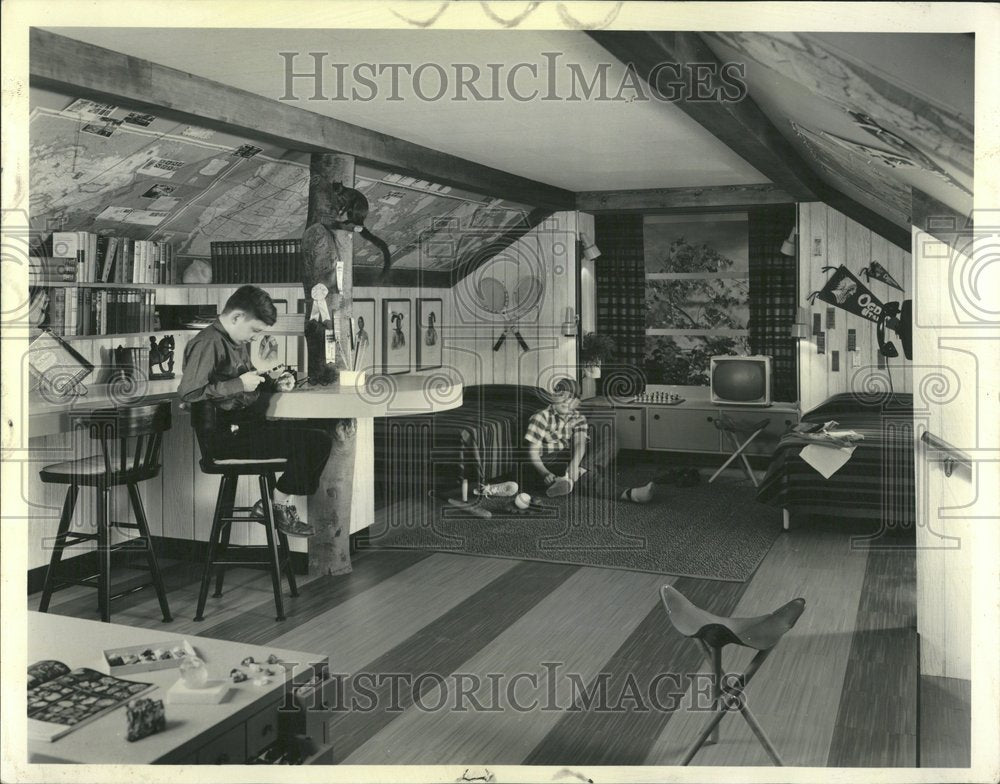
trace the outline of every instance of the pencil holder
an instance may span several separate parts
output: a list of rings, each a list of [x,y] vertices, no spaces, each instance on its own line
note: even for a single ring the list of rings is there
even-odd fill
[[[366,382],[366,375],[365,371],[359,371],[339,370],[339,382],[341,386],[350,386],[363,387]]]

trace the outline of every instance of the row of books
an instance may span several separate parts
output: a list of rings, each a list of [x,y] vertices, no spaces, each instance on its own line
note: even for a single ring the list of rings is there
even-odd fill
[[[235,241],[217,241],[210,244],[211,262],[214,283],[281,283],[302,281],[302,264],[301,241],[297,239],[280,239],[276,240]]]
[[[51,289],[46,321],[42,325],[56,334],[65,336],[88,335],[105,335],[148,331],[155,330],[155,292],[151,290],[127,289],[100,289],[85,287],[60,287]]]
[[[138,240],[83,231],[53,232],[51,240],[51,255],[56,262],[55,275],[50,271],[51,280],[132,284],[170,284],[178,282],[173,247],[165,241]]]

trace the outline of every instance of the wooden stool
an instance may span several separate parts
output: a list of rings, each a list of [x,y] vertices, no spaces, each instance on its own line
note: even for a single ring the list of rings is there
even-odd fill
[[[744,469],[753,485],[758,488],[759,484],[743,451],[768,427],[770,420],[765,419],[753,424],[738,423],[725,414],[721,414],[713,420],[715,427],[722,432],[727,434],[734,448],[734,452],[712,476],[708,481],[712,483],[735,459],[740,458]],[[744,438],[741,444],[737,434]]]
[[[805,600],[801,598],[794,599],[768,615],[748,618],[729,618],[712,614],[695,606],[672,586],[664,585],[661,589],[661,597],[672,624],[682,635],[697,640],[712,667],[712,687],[713,717],[686,754],[681,764],[688,765],[701,747],[707,743],[718,741],[718,726],[726,712],[733,709],[738,709],[776,766],[783,765],[781,759],[743,699],[743,690],[785,633],[793,627],[805,608]],[[757,651],[745,673],[739,676],[736,685],[722,685],[722,649],[729,644],[741,645]]]
[[[77,420],[88,428],[90,438],[101,442],[101,454],[49,465],[39,471],[42,482],[68,485],[51,559],[46,573],[39,610],[47,613],[52,593],[70,585],[83,585],[97,588],[101,621],[110,622],[110,601],[147,585],[155,586],[164,622],[172,620],[161,576],[155,555],[138,484],[159,474],[162,433],[171,427],[171,405],[169,400],[154,404],[96,411]],[[111,596],[110,590],[111,553],[123,550],[143,550],[152,581]],[[58,573],[64,549],[88,541],[97,542],[98,573],[81,579],[61,578]],[[94,487],[97,495],[96,533],[77,533],[69,530],[81,486]],[[109,493],[111,488],[126,484],[136,523],[112,521],[109,516]],[[138,536],[116,544],[110,544],[109,535],[111,526],[138,531]],[[129,440],[135,438],[134,450],[130,448]]]
[[[215,598],[221,597],[226,566],[233,565],[267,567],[271,577],[277,621],[285,620],[280,573],[285,572],[292,598],[298,596],[297,584],[292,569],[287,536],[276,527],[271,499],[275,483],[275,472],[283,470],[288,463],[284,458],[262,459],[214,459],[208,451],[209,441],[206,436],[214,426],[214,406],[209,403],[196,403],[191,405],[192,417],[202,454],[200,465],[204,473],[222,475],[209,540],[208,553],[201,582],[195,620],[202,621],[212,574],[216,569]],[[235,497],[240,476],[254,476],[258,478],[264,515],[253,514],[253,507],[234,507]],[[265,526],[266,545],[230,545],[231,526],[234,522],[251,522]],[[263,553],[265,560],[226,559],[229,552],[238,553]]]

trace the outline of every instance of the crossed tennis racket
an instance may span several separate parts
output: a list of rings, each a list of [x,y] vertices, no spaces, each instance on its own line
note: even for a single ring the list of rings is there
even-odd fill
[[[529,347],[517,327],[518,320],[538,305],[543,293],[542,283],[536,275],[526,274],[518,279],[513,292],[509,292],[505,284],[494,276],[486,276],[481,279],[476,288],[476,294],[481,307],[492,314],[503,316],[505,325],[493,347],[495,352],[500,350],[506,340],[508,334],[513,334],[522,351],[528,351]]]

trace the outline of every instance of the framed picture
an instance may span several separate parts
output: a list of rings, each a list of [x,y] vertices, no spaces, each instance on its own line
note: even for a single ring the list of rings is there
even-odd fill
[[[45,329],[30,343],[27,357],[30,371],[38,390],[49,400],[57,399],[81,392],[80,382],[94,370],[93,364],[59,337]]]
[[[358,362],[357,370],[365,371],[368,376],[375,373],[378,366],[377,349],[379,345],[376,330],[376,303],[374,299],[354,299],[352,309],[353,314],[350,327],[353,342],[356,347]]]
[[[428,370],[441,367],[443,362],[443,353],[441,331],[443,327],[442,320],[442,300],[433,298],[419,298],[417,302],[417,333],[414,337],[416,348],[416,371]]]
[[[382,299],[382,310],[381,337],[383,372],[387,374],[401,374],[411,371],[412,319],[412,302],[408,299]]]

